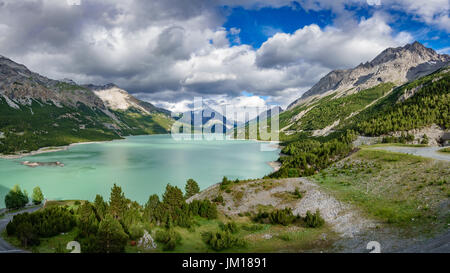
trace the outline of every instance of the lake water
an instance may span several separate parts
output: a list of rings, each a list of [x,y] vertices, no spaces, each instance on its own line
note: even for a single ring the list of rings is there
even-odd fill
[[[259,178],[272,172],[272,168],[267,163],[278,158],[279,150],[269,151],[261,151],[259,142],[242,140],[175,140],[169,135],[153,135],[151,136],[137,136],[129,137],[124,140],[71,146],[68,150],[30,156],[19,159],[0,159],[0,207],[4,207],[4,197],[10,189],[16,184],[27,190],[30,195],[34,186],[39,186],[48,200],[73,199],[93,200],[96,194],[101,194],[108,201],[111,187],[115,183],[121,186],[127,197],[142,204],[148,200],[149,195],[156,193],[161,195],[168,183],[178,186],[184,191],[185,182],[189,177],[197,181],[201,190],[221,181],[223,176],[233,179]],[[65,167],[53,166],[45,166],[33,168],[20,164],[24,161],[39,162],[62,162]]]

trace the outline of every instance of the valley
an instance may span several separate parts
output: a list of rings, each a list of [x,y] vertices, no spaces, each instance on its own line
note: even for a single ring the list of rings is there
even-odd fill
[[[400,252],[412,249],[431,240],[438,240],[437,246],[426,249],[448,252],[447,235],[450,223],[450,157],[447,152],[450,121],[450,58],[416,42],[400,47],[386,49],[370,61],[349,69],[332,71],[278,115],[269,114],[265,120],[260,116],[236,127],[233,121],[209,108],[185,112],[183,117],[202,116],[201,125],[210,130],[214,124],[226,129],[228,140],[176,142],[171,135],[165,135],[175,121],[170,112],[137,99],[116,85],[78,85],[72,82],[53,81],[33,73],[24,67],[3,58],[0,106],[0,152],[4,154],[30,153],[44,147],[62,146],[84,141],[111,141],[94,144],[72,146],[65,150],[31,155],[22,159],[31,162],[61,162],[62,168],[47,166],[31,168],[9,160],[0,161],[2,176],[10,178],[1,184],[2,195],[26,194],[9,190],[19,182],[27,192],[39,185],[50,201],[33,216],[17,217],[3,234],[3,238],[17,247],[36,252],[67,252],[61,247],[69,241],[78,240],[86,252],[360,252],[367,252],[368,241],[380,242],[384,252]],[[262,123],[270,129],[278,121],[279,149],[264,153],[256,140],[264,140],[258,126]],[[103,236],[107,227],[114,227],[114,246]],[[22,221],[31,225],[33,231],[22,236]],[[62,220],[71,224],[61,225],[45,222]],[[54,229],[42,230],[41,225],[54,225]],[[154,240],[156,247],[147,243]],[[198,127],[190,132],[200,132]]]
[[[217,216],[213,220],[195,216],[193,227],[176,226],[173,230],[179,234],[181,239],[170,252],[206,252],[215,251],[203,243],[202,235],[206,232],[216,232],[226,223],[231,223],[236,226],[232,236],[244,241],[244,245],[224,249],[219,252],[317,252],[321,251],[334,252],[366,252],[367,241],[379,241],[384,252],[402,252],[416,245],[425,244],[432,238],[446,232],[450,220],[448,196],[450,192],[449,169],[449,162],[377,150],[370,148],[363,148],[357,153],[311,177],[305,178],[230,180],[213,185],[186,200],[188,204],[196,200],[212,200],[217,206]],[[287,225],[272,223],[267,220],[255,220],[261,213],[290,207],[295,215],[305,216],[308,211],[320,210],[326,225],[319,227],[309,227],[301,220],[297,220]],[[53,252],[78,236],[74,231],[43,239],[39,246],[29,250],[37,252]],[[124,251],[133,253],[137,252],[144,253],[167,252],[163,243],[157,241],[155,249],[128,244]],[[47,201],[46,208],[65,206],[76,211],[87,201]],[[145,229],[150,228],[152,237],[157,238],[157,234],[161,229],[157,226],[143,224]],[[20,242],[13,237],[7,237],[10,243],[20,248]],[[441,243],[434,243],[435,249],[446,242],[444,236]]]

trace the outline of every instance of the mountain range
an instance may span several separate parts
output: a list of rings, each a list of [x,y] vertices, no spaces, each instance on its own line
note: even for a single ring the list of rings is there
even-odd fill
[[[128,135],[168,133],[175,119],[171,117],[171,112],[135,98],[125,90],[112,83],[100,86],[91,84],[79,85],[70,79],[53,80],[33,72],[23,65],[0,55],[0,153],[10,153],[35,150],[43,147],[65,145],[76,142],[118,139]],[[382,109],[387,112],[392,110],[396,104],[403,103],[420,91],[425,83],[422,79],[435,72],[435,78],[427,78],[431,84],[448,76],[448,67],[450,63],[450,56],[436,53],[433,49],[428,48],[417,42],[400,47],[386,49],[369,62],[363,63],[351,69],[335,70],[330,72],[279,115],[281,133],[285,135],[308,132],[314,136],[323,136],[340,129],[355,126],[355,121],[370,123],[368,112],[374,113]],[[191,117],[189,123],[195,127],[193,120],[201,121],[202,128],[213,132],[222,131],[228,132],[232,129],[242,130],[259,119],[242,124],[237,124],[219,112],[207,107],[183,113],[181,119]],[[267,116],[273,116],[270,109]],[[443,90],[444,95],[449,90]],[[446,124],[445,117],[442,124]]]
[[[43,147],[65,145],[75,142],[117,139],[127,135],[162,133],[169,132],[173,120],[169,111],[157,107],[147,102],[141,101],[132,96],[126,91],[112,84],[101,86],[88,85],[82,86],[68,79],[59,81],[47,78],[31,71],[26,67],[0,55],[0,153],[9,153],[35,150]]]
[[[321,96],[328,95],[335,92],[342,93],[342,95],[350,94],[373,87],[381,83],[385,83],[390,82],[396,85],[400,85],[431,73],[450,64],[450,56],[445,54],[439,54],[431,48],[427,48],[417,41],[411,44],[408,44],[402,47],[392,48],[388,48],[382,52],[370,62],[362,63],[354,68],[342,70],[333,70],[321,79],[310,89],[302,95],[302,97],[296,100],[287,107],[291,109],[314,98]]]
[[[224,132],[225,133],[236,126],[234,122],[223,115],[218,111],[212,108],[206,104],[203,104],[201,109],[196,109],[183,113],[179,121],[183,123],[190,124],[195,132],[201,132],[203,129],[203,132],[220,133]]]
[[[374,106],[384,98],[390,95],[396,88],[415,81],[425,76],[433,73],[450,65],[450,56],[445,54],[439,54],[431,48],[427,48],[418,42],[414,42],[401,47],[386,49],[369,62],[363,63],[351,69],[337,70],[332,71],[319,80],[315,85],[288,106],[287,110],[280,115],[280,125],[281,131],[288,135],[298,132],[308,131],[316,135],[326,135],[336,129],[342,128],[363,111]]]

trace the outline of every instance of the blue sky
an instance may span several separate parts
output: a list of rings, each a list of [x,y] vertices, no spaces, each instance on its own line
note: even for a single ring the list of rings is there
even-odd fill
[[[286,33],[291,34],[304,27],[312,24],[316,24],[322,29],[329,27],[339,27],[343,23],[340,17],[330,9],[318,10],[305,10],[297,2],[292,2],[290,5],[282,7],[267,7],[254,9],[250,9],[243,7],[231,7],[225,6],[221,8],[223,13],[226,14],[226,20],[223,27],[229,30],[228,38],[232,46],[236,46],[240,44],[250,45],[257,51],[265,41],[277,33]],[[392,35],[394,36],[400,33],[407,33],[411,35],[411,40],[416,40],[442,53],[450,53],[450,45],[449,35],[447,31],[437,26],[428,24],[415,15],[399,9],[391,9],[380,6],[361,5],[363,6],[348,6],[346,16],[351,18],[344,19],[344,24],[349,21],[358,22],[365,19],[370,18],[377,12],[382,12],[386,19],[386,23],[392,28]],[[246,97],[254,96],[254,94],[243,90],[242,95]],[[266,101],[270,99],[270,96],[258,96]],[[231,30],[238,29],[240,33]]]
[[[239,35],[241,43],[251,45],[255,48],[259,48],[262,43],[277,32],[292,33],[306,25],[316,24],[322,27],[332,24],[333,14],[329,11],[323,11],[319,12],[311,11],[307,12],[297,5],[295,7],[265,8],[254,10],[249,10],[241,7],[233,8],[223,7],[229,13],[224,27],[228,29],[237,28],[241,30]],[[230,43],[235,44],[232,37],[230,37]]]
[[[25,65],[32,70],[53,79],[69,78],[80,84],[92,83],[102,85],[112,82],[142,99],[176,112],[187,110],[195,97],[206,97],[218,103],[260,106],[278,104],[284,107],[299,97],[332,70],[350,68],[372,59],[386,48],[403,46],[416,40],[443,53],[450,53],[450,0],[297,0],[179,0],[82,0],[79,5],[69,5],[72,1],[50,0],[1,0],[0,17],[0,54]]]
[[[407,31],[411,33],[415,39],[423,44],[436,50],[444,49],[450,47],[450,40],[449,33],[441,29],[431,25],[429,25],[419,20],[413,15],[409,15],[403,12],[395,11],[390,11],[390,13],[393,18],[393,22],[390,23],[390,25],[394,30],[399,31]],[[446,52],[449,53],[450,51]]]
[[[311,24],[316,24],[322,28],[333,25],[337,15],[330,10],[312,11],[307,11],[301,7],[298,3],[294,2],[289,6],[275,8],[269,7],[258,9],[248,9],[241,7],[221,7],[227,16],[226,23],[222,26],[228,29],[234,28],[240,29],[239,38],[241,43],[253,46],[256,49],[269,38],[278,32],[293,33],[297,30]],[[424,44],[437,50],[448,48],[450,44],[449,32],[428,24],[418,19],[416,15],[397,10],[389,10],[382,10],[387,13],[391,18],[389,24],[392,28],[394,32],[406,31],[413,34],[414,39]],[[352,8],[347,9],[352,12],[352,18],[358,21],[362,18],[370,18],[374,13],[380,9],[375,6],[364,5],[364,7]],[[235,35],[229,35],[228,37],[232,46],[237,44]]]

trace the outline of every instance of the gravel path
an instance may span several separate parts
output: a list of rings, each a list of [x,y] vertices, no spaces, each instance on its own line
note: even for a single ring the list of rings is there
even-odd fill
[[[0,219],[0,234],[4,232],[3,231],[6,227],[8,223],[12,220],[13,216],[19,214],[27,212],[31,213],[41,208],[41,206],[35,206],[27,208],[16,212],[11,213],[7,213],[4,217]],[[25,251],[17,248],[11,245],[7,242],[1,237],[0,238],[0,253],[8,253],[27,252]]]
[[[450,155],[448,154],[436,152],[441,149],[443,148],[441,147],[408,147],[390,146],[387,146],[383,147],[377,147],[372,149],[386,150],[392,152],[396,152],[408,154],[425,157],[446,161],[450,161]]]

